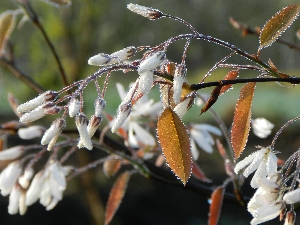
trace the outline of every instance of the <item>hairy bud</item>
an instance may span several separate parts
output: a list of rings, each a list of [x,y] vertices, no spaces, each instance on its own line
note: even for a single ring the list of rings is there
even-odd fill
[[[17,108],[17,112],[21,113],[22,112],[27,112],[32,110],[46,102],[49,102],[55,100],[57,97],[58,93],[50,90],[46,92],[45,92],[37,97],[27,102],[22,104]]]
[[[142,6],[137,4],[133,4],[131,3],[127,5],[127,8],[133,12],[147,18],[151,20],[154,20],[162,17],[163,15],[164,14],[160,11],[159,10],[148,7]]]
[[[65,120],[61,119],[56,119],[58,120],[53,121],[52,125],[50,127],[44,134],[42,138],[41,143],[43,145],[47,145],[48,143],[48,150],[51,150],[62,130],[63,130],[66,125],[66,124]]]
[[[177,104],[179,103],[181,97],[182,87],[187,71],[186,66],[183,64],[179,64],[181,65],[176,66],[174,77],[173,86],[174,90],[173,97],[174,103]]]
[[[97,117],[101,116],[102,112],[102,111],[106,105],[106,101],[102,98],[97,98],[94,103],[95,111],[95,116]]]
[[[123,124],[129,115],[131,111],[132,107],[131,103],[126,103],[124,104],[119,106],[119,111],[117,116],[115,120],[111,130],[113,133],[117,131]]]
[[[78,147],[81,146],[81,147],[83,146],[89,150],[92,150],[93,147],[90,136],[88,135],[87,126],[87,119],[85,115],[83,114],[79,114],[75,117],[75,121],[78,132],[79,132],[80,140],[82,144],[82,146],[80,145],[78,143]]]
[[[72,98],[70,101],[70,103],[68,107],[69,113],[69,115],[71,118],[76,116],[79,112],[80,108],[81,105],[79,100],[75,98]]]

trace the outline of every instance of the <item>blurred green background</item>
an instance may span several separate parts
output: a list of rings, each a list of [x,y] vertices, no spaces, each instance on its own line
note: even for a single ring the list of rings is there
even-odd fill
[[[73,0],[72,7],[62,8],[53,7],[38,0],[32,0],[31,3],[60,57],[70,83],[88,76],[98,69],[87,64],[88,58],[101,52],[110,53],[128,46],[150,45],[154,46],[171,37],[183,33],[192,33],[189,29],[179,22],[164,18],[151,21],[127,10],[126,5],[131,2],[159,9],[163,12],[177,16],[192,24],[201,33],[224,40],[250,53],[256,54],[259,43],[257,36],[250,35],[242,37],[241,32],[232,28],[228,21],[231,16],[252,27],[262,27],[274,14],[285,6],[299,2],[284,0],[272,1],[188,0],[183,1],[173,0],[158,1],[142,0],[121,1],[115,0]],[[136,175],[130,182],[128,192],[112,224],[206,224],[208,208],[205,198],[196,194],[147,180]],[[24,73],[30,76],[46,89],[61,90],[63,84],[53,57],[40,32],[28,21],[12,33],[11,42],[15,56],[16,66]],[[275,124],[273,135],[286,121],[299,115],[299,86],[284,88],[274,83],[262,83],[257,85],[253,106],[253,117],[265,117]],[[24,224],[68,224],[72,218],[81,214],[81,219],[72,220],[72,224],[89,224],[90,218],[82,196],[77,196],[78,188],[70,186],[69,195],[51,212],[42,215],[43,210],[35,206],[29,209],[28,215],[21,218]],[[198,83],[206,72],[218,61],[231,52],[227,49],[207,42],[192,40],[188,51],[187,62],[188,73],[187,78],[190,83]],[[7,92],[11,93],[22,103],[36,96],[35,92],[18,80],[7,70],[0,68],[0,118],[2,122],[8,119],[16,119],[7,102]],[[261,58],[267,62],[269,57],[280,71],[296,76],[300,73],[299,66],[300,52],[276,43],[261,51]],[[209,177],[213,178],[216,185],[221,184],[226,177],[221,159],[218,153],[209,155],[201,151],[199,163]],[[115,89],[115,82],[121,82],[126,88],[138,75],[133,73],[113,73],[110,80],[106,97],[107,104],[106,111],[114,114],[120,101]],[[222,96],[213,108],[219,113],[227,126],[231,126],[234,107],[242,85],[236,85],[233,90]],[[298,121],[285,130],[275,146],[278,150],[290,154],[300,146]],[[220,224],[248,224],[251,218],[244,208],[237,216],[238,207],[230,205],[223,207]],[[209,123],[216,124],[209,113],[199,116],[200,108],[195,106],[184,118],[185,122]],[[106,178],[98,170],[96,184],[99,189],[99,194],[105,203],[113,181]],[[93,103],[96,96],[93,83],[85,90],[85,111],[88,116],[93,113]],[[179,62],[185,42],[179,42],[171,45],[166,55],[169,59]],[[300,27],[300,21],[296,20],[292,26],[282,35],[282,39],[300,45],[300,41],[296,38],[295,33]],[[255,145],[268,145],[272,139],[260,140],[251,133],[245,155],[253,151]],[[229,69],[217,69],[208,80],[215,81],[223,78]],[[0,12],[18,8],[13,2],[1,0],[0,5]],[[1,212],[0,220],[7,217],[7,224],[18,224],[19,216],[7,216],[6,209]],[[254,71],[240,71],[240,77],[255,77],[260,74]],[[240,57],[234,57],[228,62],[246,64],[250,62]],[[149,95],[158,100],[159,94],[155,88]],[[44,118],[45,124],[50,124],[53,117]],[[7,201],[1,198],[0,203],[6,208]],[[200,93],[210,93],[211,89],[204,89]],[[83,201],[81,208],[77,209],[80,205],[77,201]],[[41,212],[42,217],[39,221],[40,213],[34,212]],[[71,122],[67,126],[74,126]],[[52,219],[58,216],[58,220]],[[100,77],[99,82],[104,80]],[[285,154],[279,155],[284,158]],[[73,214],[68,212],[74,210]]]

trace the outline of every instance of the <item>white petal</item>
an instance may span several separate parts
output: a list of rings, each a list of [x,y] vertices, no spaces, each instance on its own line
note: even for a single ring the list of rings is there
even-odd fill
[[[237,163],[234,169],[234,171],[236,174],[242,169],[247,166],[253,161],[256,156],[256,154],[257,154],[259,153],[255,152],[251,154],[242,160]]]
[[[246,178],[247,177],[257,169],[260,165],[264,158],[264,156],[265,150],[263,149],[261,150],[259,150],[254,153],[253,152],[250,156],[253,154],[254,154],[254,156],[253,160],[250,165],[246,168],[243,174]]]
[[[21,196],[22,193],[20,187],[17,185],[15,185],[12,190],[10,195],[9,198],[8,213],[12,215],[17,214],[19,210],[19,200]]]
[[[265,162],[264,161],[260,163],[259,166],[256,171],[250,183],[251,187],[254,188],[258,188],[259,186],[257,182],[257,178],[263,178],[267,176],[267,167]],[[247,168],[248,169],[250,166]]]
[[[34,125],[36,126],[30,126],[26,128],[21,128],[18,130],[18,134],[21,139],[28,140],[38,137],[41,137],[43,134],[45,130],[46,129],[42,126]]]
[[[191,150],[192,156],[194,160],[197,160],[199,156],[199,152],[196,146],[195,142],[193,138],[190,139]]]
[[[186,66],[182,64],[178,65],[177,64],[175,71],[173,83],[173,90],[174,88],[173,99],[175,104],[178,104],[180,101],[182,89],[182,86],[186,75],[187,69],[186,71]]]
[[[51,140],[60,134],[63,129],[66,125],[66,124],[65,120],[60,119],[56,119],[58,120],[53,121],[50,127],[44,134],[42,138],[41,143],[42,145],[46,145],[50,143]]]
[[[27,210],[27,205],[25,204],[26,196],[26,192],[24,191],[23,190],[19,200],[19,214],[21,215],[25,215],[25,214]]]
[[[203,134],[203,133],[198,131],[194,129],[193,129],[189,132],[191,132],[191,135],[199,147],[201,148],[208,153],[212,153],[213,152],[213,148],[212,147],[208,142],[206,138]]]
[[[106,105],[106,101],[102,98],[97,98],[94,103],[95,111],[95,116],[100,117],[102,114],[102,112],[104,108]]]
[[[284,201],[288,204],[294,204],[300,201],[300,188],[296,189],[285,194],[283,198],[283,202]]]
[[[54,197],[50,203],[46,208],[47,211],[51,210],[56,206],[59,201],[59,200],[55,198]]]
[[[135,122],[131,122],[132,129],[133,129],[138,140],[138,141],[143,143],[148,146],[155,146],[156,144],[154,137],[146,130],[137,123]]]
[[[34,170],[31,166],[30,168],[28,168],[24,171],[23,175],[19,177],[18,181],[22,188],[27,189],[29,185],[30,181],[34,174]]]
[[[38,200],[42,189],[43,183],[45,179],[45,175],[43,171],[41,171],[35,175],[33,179],[29,188],[26,193],[26,197],[25,204],[28,206],[32,205],[34,203]]]
[[[207,124],[193,124],[193,127],[198,130],[204,130],[208,132],[212,133],[218,136],[221,136],[222,134],[221,130],[218,128],[214,126]]]
[[[277,161],[278,161],[276,156],[270,149],[270,153],[269,151],[268,156],[266,164],[267,168],[267,172],[268,176],[270,176],[276,173],[277,171]]]
[[[40,204],[41,204],[46,207],[46,206],[50,204],[52,198],[51,191],[50,181],[49,176],[44,180],[41,190],[40,195],[40,202],[39,200]]]

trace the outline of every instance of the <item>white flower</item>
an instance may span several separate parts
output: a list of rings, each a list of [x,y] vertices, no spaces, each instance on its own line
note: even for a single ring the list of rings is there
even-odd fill
[[[67,183],[65,177],[67,174],[65,168],[61,166],[60,162],[53,162],[43,171],[41,171],[37,174],[35,176],[26,194],[26,205],[28,206],[34,203],[39,199],[41,204],[46,207],[46,210],[50,210],[54,208],[59,201],[63,199],[63,192],[66,188]]]
[[[265,148],[263,148],[253,153],[238,163],[233,171],[237,174],[241,169],[247,167],[243,173],[244,176],[247,177],[256,170],[256,171],[251,181],[251,186],[254,188],[258,188],[258,185],[256,181],[257,178],[262,178],[267,176],[271,176],[277,172],[277,158],[275,154],[271,149],[269,146]]]
[[[281,176],[275,173],[272,177],[257,178],[257,182],[259,185],[259,187],[251,199],[248,204],[248,210],[252,215],[254,217],[250,225],[254,225],[262,223],[275,218],[280,214],[285,205],[282,199],[283,195],[283,191],[280,186],[282,182]]]
[[[259,118],[252,120],[252,125],[253,131],[255,135],[261,138],[265,138],[269,135],[270,135],[272,130],[274,126],[274,124],[273,124],[264,118]]]
[[[0,187],[1,193],[3,196],[7,196],[11,191],[18,178],[21,174],[22,170],[21,164],[17,161],[15,161],[11,163],[1,172],[0,177]]]
[[[152,99],[148,100],[147,96],[144,95],[137,101],[135,103],[132,107],[130,115],[126,115],[125,121],[120,126],[126,131],[128,131],[128,143],[131,147],[136,148],[141,146],[155,146],[156,144],[155,139],[151,133],[146,129],[142,125],[139,121],[141,118],[145,118],[147,117],[152,118],[156,118],[160,114],[162,110],[162,106],[160,102],[155,103],[153,104],[154,101]],[[127,94],[126,93],[123,86],[117,82],[117,89],[122,100],[123,98],[122,105],[124,101],[129,101],[136,96],[140,94],[132,90],[136,87],[136,83],[133,84]],[[115,121],[112,121],[114,127]]]
[[[23,154],[24,152],[24,147],[22,146],[17,146],[7,149],[4,150],[0,152],[0,160],[12,160],[17,158]]]
[[[212,145],[216,144],[215,143],[214,139],[210,133],[220,136],[222,134],[221,132],[218,128],[208,124],[192,124],[190,128],[190,129],[191,149],[193,158],[197,160],[199,156],[199,153],[197,149],[196,144],[201,148],[208,153],[212,153],[213,151]]]
[[[25,204],[25,191],[21,189],[20,185],[15,184],[10,194],[9,198],[8,213],[12,215],[17,214],[19,211],[20,215],[24,215],[25,214],[27,210],[27,206]]]
[[[42,126],[34,125],[35,126],[30,126],[25,128],[21,128],[18,130],[18,134],[21,139],[28,140],[38,137],[41,137],[43,134],[45,130],[46,129]]]

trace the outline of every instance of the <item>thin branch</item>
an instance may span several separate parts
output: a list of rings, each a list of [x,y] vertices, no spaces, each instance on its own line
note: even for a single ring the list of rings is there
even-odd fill
[[[46,90],[45,89],[36,83],[33,79],[28,76],[24,74],[18,69],[10,62],[7,60],[3,58],[0,58],[0,65],[8,70],[17,78],[22,81],[29,87],[38,93],[42,93]]]
[[[229,19],[230,25],[231,23],[233,27],[242,31],[243,36],[246,36],[248,34],[257,35],[255,36],[260,36],[260,31],[258,29],[254,29],[243,23],[239,21],[232,17],[230,17]],[[292,49],[299,50],[300,50],[300,46],[298,46],[292,43],[286,41],[279,38],[275,41],[277,42],[285,45]]]
[[[39,29],[47,44],[50,50],[54,57],[59,70],[61,76],[64,84],[64,86],[68,86],[68,82],[62,64],[58,55],[56,51],[45,30],[39,20],[37,15],[27,0],[24,4],[24,9],[26,10],[27,14],[30,18],[34,25]]]
[[[212,82],[196,84],[191,84],[191,90],[198,90],[209,87],[223,86],[231,84],[245,83],[252,82],[260,83],[261,82],[285,82],[293,84],[299,84],[300,82],[300,78],[298,77],[279,78],[275,78],[271,77],[273,78],[249,78],[243,79],[227,80],[223,80]]]

